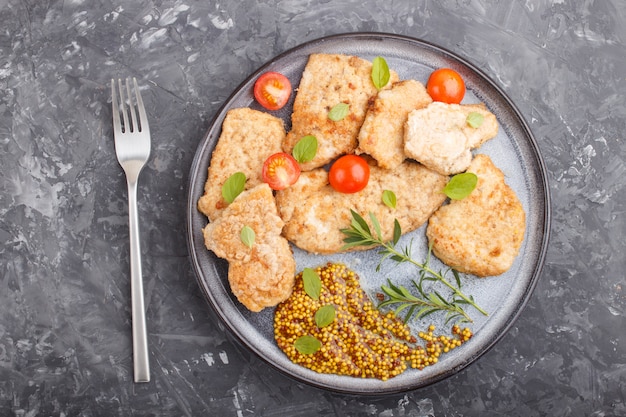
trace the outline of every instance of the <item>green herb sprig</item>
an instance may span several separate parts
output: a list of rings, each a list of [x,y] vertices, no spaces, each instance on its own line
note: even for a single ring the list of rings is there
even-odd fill
[[[320,349],[322,345],[318,339],[313,336],[309,335],[303,335],[298,338],[294,343],[294,347],[299,353],[308,355],[316,353]]]
[[[439,291],[426,292],[423,287],[423,281],[421,278],[419,281],[411,280],[417,291],[419,296],[414,295],[406,288],[402,286],[396,286],[388,279],[388,285],[382,285],[381,290],[388,298],[379,304],[378,308],[393,306],[397,306],[394,312],[398,317],[404,310],[408,309],[404,318],[404,323],[408,322],[414,315],[417,319],[422,319],[429,315],[438,311],[445,311],[446,315],[445,324],[453,321],[463,323],[471,323],[473,321],[460,305],[468,303],[464,300],[456,297],[451,301],[446,300]]]
[[[222,186],[221,191],[222,195],[224,199],[228,204],[232,203],[239,194],[244,191],[245,185],[247,179],[245,174],[242,172],[236,172],[229,176]]]
[[[373,83],[378,91],[385,87],[388,83],[390,79],[390,71],[388,65],[386,61],[383,57],[377,56],[372,62],[371,78]]]
[[[329,325],[335,320],[336,312],[335,306],[332,304],[328,304],[319,308],[316,312],[314,317],[316,324],[320,329]]]
[[[396,248],[402,234],[399,222],[394,220],[393,239],[389,242],[383,241],[380,223],[374,214],[370,213],[369,217],[375,233],[373,233],[364,218],[353,210],[351,210],[352,220],[349,228],[340,230],[346,235],[342,249],[347,249],[360,246],[368,247],[379,246],[382,257],[376,269],[378,272],[384,260],[391,259],[399,263],[408,262],[419,268],[419,280],[414,282],[419,296],[412,295],[406,288],[391,285],[380,288],[389,298],[386,305],[399,304],[396,310],[401,312],[408,308],[405,321],[409,320],[415,313],[420,319],[436,311],[447,311],[447,321],[454,319],[465,321],[472,321],[468,314],[464,311],[463,306],[469,305],[487,317],[487,312],[477,305],[472,296],[465,295],[461,290],[461,282],[458,272],[452,269],[445,271],[436,271],[430,266],[431,247],[425,262],[421,263],[412,258],[410,244],[403,249]],[[434,291],[427,293],[424,289],[423,284],[428,281],[439,282],[452,291],[452,300],[447,300],[438,292]],[[454,285],[445,277],[450,271],[455,279]]]
[[[453,176],[443,189],[443,191],[449,199],[457,200],[461,200],[470,195],[477,185],[478,179],[476,174],[469,172],[464,172]]]
[[[470,112],[466,118],[466,122],[470,127],[478,129],[484,122],[484,117],[481,113],[477,112]]]
[[[350,106],[346,103],[337,103],[328,113],[328,118],[333,121],[340,121],[342,120],[349,114],[350,110]]]
[[[241,230],[240,233],[240,238],[243,243],[249,248],[251,249],[253,247],[255,240],[255,236],[256,236],[254,231],[250,226],[246,225],[244,225]]]
[[[302,275],[304,290],[308,296],[315,300],[319,300],[322,289],[322,282],[317,272],[311,268],[304,268]],[[322,344],[315,336],[309,335],[303,335],[294,342],[294,346],[297,351],[302,354],[309,355],[316,353],[321,348]],[[322,328],[327,326],[334,322],[336,314],[335,306],[331,304],[327,304],[320,307],[316,312],[314,316],[315,322],[318,328]]]
[[[308,135],[303,137],[297,142],[292,151],[292,155],[297,162],[302,163],[308,162],[314,159],[316,155],[318,147],[318,142],[315,136],[311,135]]]
[[[302,276],[305,293],[314,300],[319,300],[322,288],[322,283],[320,278],[318,274],[311,268],[305,268],[302,273]]]
[[[383,190],[382,197],[382,201],[386,206],[390,208],[395,209],[397,204],[397,199],[396,195],[393,191],[389,190]]]

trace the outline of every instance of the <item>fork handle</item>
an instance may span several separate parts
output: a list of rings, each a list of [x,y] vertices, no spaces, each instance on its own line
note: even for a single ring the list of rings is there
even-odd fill
[[[133,349],[134,379],[135,382],[150,382],[150,376],[147,334],[144,301],[141,259],[137,205],[137,182],[129,180],[128,185],[129,217],[130,251],[131,283],[131,300],[132,322]]]

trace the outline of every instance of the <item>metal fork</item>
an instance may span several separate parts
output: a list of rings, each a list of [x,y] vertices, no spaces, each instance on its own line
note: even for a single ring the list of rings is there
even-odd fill
[[[139,175],[150,155],[150,135],[147,117],[136,79],[132,79],[134,90],[134,96],[131,91],[130,78],[127,77],[125,87],[121,79],[117,80],[119,95],[119,100],[116,91],[116,81],[111,79],[113,124],[116,154],[119,163],[125,172],[128,188],[129,218],[130,248],[131,294],[134,376],[134,382],[149,382],[150,378],[147,335],[144,302],[137,204],[137,184]]]

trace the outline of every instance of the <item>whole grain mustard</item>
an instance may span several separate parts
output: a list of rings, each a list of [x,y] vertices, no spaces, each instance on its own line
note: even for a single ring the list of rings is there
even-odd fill
[[[411,334],[409,327],[391,312],[383,313],[376,308],[359,284],[359,276],[342,264],[330,263],[315,269],[322,283],[322,289],[317,300],[306,294],[301,272],[296,278],[296,282],[291,296],[277,306],[274,318],[275,340],[282,351],[295,363],[317,372],[385,380],[399,375],[409,367],[419,369],[435,364],[440,356],[460,346],[472,337],[471,331],[455,325],[452,329],[452,336],[434,335],[435,328],[431,325],[427,330],[418,334],[423,343],[418,345],[418,339]],[[335,318],[329,325],[319,328],[315,320],[315,312],[325,305],[333,305],[335,309]],[[320,342],[320,347],[313,353],[301,353],[294,344],[301,336],[312,336]]]

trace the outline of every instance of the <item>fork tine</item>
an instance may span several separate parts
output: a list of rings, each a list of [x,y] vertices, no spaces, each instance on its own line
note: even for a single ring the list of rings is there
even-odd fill
[[[124,91],[123,84],[121,79],[118,79],[118,84],[120,96],[120,102],[121,110],[123,117],[123,133],[128,133],[132,130],[129,127],[129,120],[125,102],[126,101]]]
[[[133,102],[133,95],[131,89],[130,78],[126,78],[126,90],[128,101],[129,108],[129,112],[131,117],[132,123],[128,130],[131,132],[139,132],[135,105],[136,103]]]
[[[114,132],[121,132],[121,123],[119,109],[118,99],[116,91],[115,80],[111,78],[112,104],[113,122],[114,128]]]
[[[137,130],[141,132],[149,132],[149,128],[147,120],[147,116],[141,94],[140,93],[136,78],[133,77],[134,88],[136,97],[137,108],[139,116],[139,126]]]

